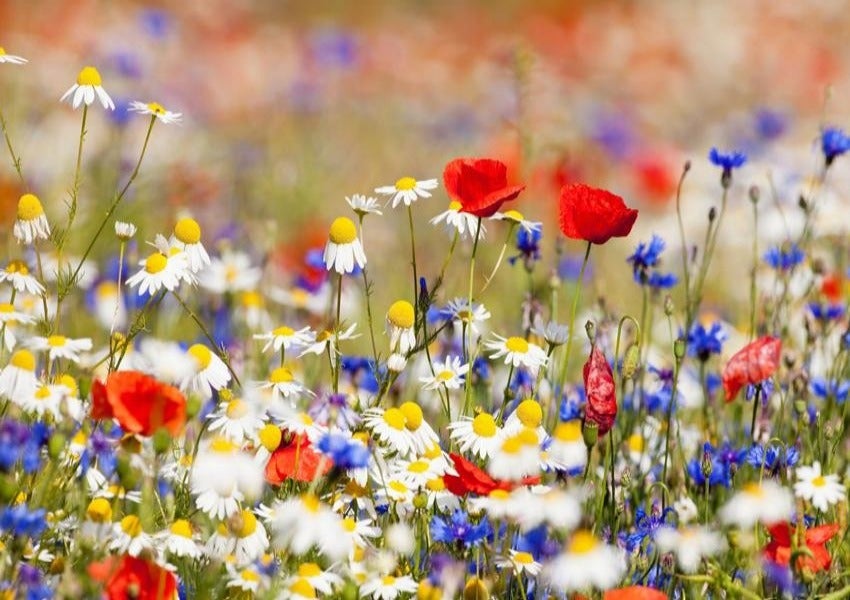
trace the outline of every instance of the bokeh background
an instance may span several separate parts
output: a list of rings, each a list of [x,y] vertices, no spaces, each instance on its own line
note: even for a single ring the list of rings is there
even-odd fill
[[[168,229],[178,211],[187,210],[205,226],[205,238],[249,242],[261,259],[285,266],[303,259],[305,249],[324,243],[329,219],[346,212],[345,196],[390,184],[403,175],[440,178],[445,163],[459,155],[497,156],[509,164],[512,178],[530,184],[518,205],[527,218],[544,222],[544,238],[551,248],[557,229],[557,189],[566,181],[582,181],[617,192],[642,211],[633,238],[594,254],[597,292],[634,291],[624,259],[633,243],[657,231],[676,249],[674,192],[684,161],[693,161],[683,200],[690,239],[701,241],[708,209],[719,201],[719,171],[706,160],[710,147],[744,150],[751,159],[736,175],[717,270],[730,276],[714,278],[708,300],[723,295],[746,302],[748,286],[735,284],[749,266],[735,257],[750,246],[753,233],[747,188],[758,184],[764,197],[759,238],[777,244],[795,229],[795,203],[820,168],[817,142],[821,126],[850,124],[850,45],[850,13],[842,1],[777,2],[769,0],[704,2],[650,1],[357,1],[299,2],[202,0],[174,2],[7,0],[0,2],[3,47],[30,60],[26,67],[1,69],[0,100],[29,181],[58,215],[72,175],[80,115],[58,101],[83,65],[96,65],[119,108],[112,114],[93,110],[86,142],[82,224],[107,202],[135,164],[147,122],[125,112],[128,100],[155,100],[185,116],[182,126],[157,126],[138,184],[119,214],[155,231]],[[407,251],[406,215],[390,211],[369,229],[367,249],[376,272],[393,267]],[[448,203],[443,191],[416,205],[423,272],[431,275],[439,266],[449,237],[426,222]],[[849,166],[837,165],[830,173],[821,215],[825,233],[840,233]],[[5,158],[0,164],[4,227],[10,227],[18,192],[14,173]],[[407,288],[406,276],[377,289],[380,302]]]

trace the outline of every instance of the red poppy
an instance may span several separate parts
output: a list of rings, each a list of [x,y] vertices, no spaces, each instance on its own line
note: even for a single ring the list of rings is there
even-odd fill
[[[821,292],[829,300],[834,303],[838,303],[842,297],[842,290],[843,282],[840,276],[833,274],[824,275],[821,285]]]
[[[667,594],[651,587],[637,585],[606,591],[603,596],[603,600],[667,600]]]
[[[560,227],[565,236],[572,239],[578,239],[597,244],[603,244],[613,237],[624,237],[629,234],[638,216],[638,210],[627,207],[622,198],[607,191],[577,183],[563,186],[560,193]]]
[[[734,355],[725,366],[722,375],[722,381],[727,402],[731,402],[743,386],[760,382],[770,377],[777,369],[781,353],[781,339],[767,336],[758,339],[750,343]]]
[[[613,426],[617,412],[617,407],[613,374],[610,366],[599,348],[594,346],[588,359],[583,368],[583,374],[586,394],[587,398],[585,414],[586,421],[598,424],[598,435],[603,437]]]
[[[290,479],[303,482],[310,482],[321,476],[325,475],[332,467],[332,461],[327,457],[313,450],[310,441],[302,434],[283,444],[273,452],[265,468],[265,480],[272,485],[279,485],[284,481]]]
[[[517,486],[513,482],[495,479],[471,462],[457,454],[450,454],[457,475],[445,474],[443,480],[447,489],[456,496],[463,496],[470,493],[482,496],[488,495],[495,490],[510,491]],[[534,485],[539,483],[539,477],[530,477],[522,480],[520,485]]]
[[[816,572],[829,569],[831,564],[831,557],[825,546],[826,542],[836,535],[840,528],[838,524],[829,524],[807,529],[805,533],[805,545],[811,552],[813,556],[800,555],[797,559],[797,569],[805,569]],[[765,556],[774,562],[785,566],[789,565],[791,557],[791,543],[792,537],[795,533],[795,529],[787,522],[783,522],[767,527],[771,538],[764,550]]]
[[[459,158],[452,161],[445,167],[443,177],[445,187],[451,199],[458,201],[461,205],[461,211],[480,217],[489,217],[496,213],[503,203],[514,199],[525,189],[525,185],[507,185],[507,166],[502,162],[494,159],[480,158]]]
[[[124,555],[119,561],[114,557],[109,557],[103,561],[89,565],[88,570],[90,576],[94,579],[105,583],[105,599],[110,600],[127,600],[131,598],[135,600],[169,600],[175,597],[177,590],[177,581],[174,574],[151,561]]]
[[[160,382],[144,373],[133,371],[120,371],[109,374],[105,384],[98,380],[93,381],[92,392],[93,400],[91,414],[92,419],[115,418],[126,432],[150,436],[162,427],[174,436],[181,434],[186,418],[186,399],[178,389]]]

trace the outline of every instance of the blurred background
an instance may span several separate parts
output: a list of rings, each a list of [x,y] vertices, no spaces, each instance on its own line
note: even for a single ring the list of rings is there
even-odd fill
[[[1,46],[30,60],[25,67],[0,69],[0,101],[29,182],[45,200],[52,217],[60,214],[74,165],[80,114],[58,100],[84,65],[96,65],[119,108],[113,114],[92,110],[84,155],[88,175],[80,198],[89,217],[125,181],[138,155],[147,120],[125,112],[129,100],[157,101],[185,116],[181,126],[156,126],[141,175],[119,217],[150,225],[142,240],[170,227],[178,211],[187,209],[205,226],[205,237],[252,241],[258,254],[282,262],[302,260],[305,248],[323,244],[329,219],[348,212],[344,197],[392,183],[400,177],[441,178],[443,166],[456,155],[494,156],[508,162],[512,178],[529,184],[518,205],[528,219],[544,222],[544,240],[551,245],[557,230],[557,191],[564,182],[581,181],[613,190],[642,212],[632,239],[601,250],[598,260],[617,259],[609,274],[597,268],[601,289],[631,285],[625,258],[636,241],[658,232],[676,252],[675,189],[684,161],[694,161],[682,197],[693,242],[701,241],[708,209],[720,199],[719,170],[706,161],[710,147],[745,151],[751,160],[735,176],[722,252],[733,258],[738,247],[750,250],[753,231],[746,189],[757,184],[767,198],[758,236],[776,244],[793,232],[796,200],[820,169],[819,132],[824,125],[850,125],[850,47],[846,42],[850,16],[843,1],[774,2],[548,1],[271,1],[203,0],[175,2],[6,0],[0,2]],[[407,249],[406,214],[389,212],[368,229],[367,252],[376,269],[386,269]],[[423,272],[437,271],[449,238],[426,221],[446,208],[449,199],[441,191],[415,207],[423,247]],[[841,201],[850,165],[837,164],[831,171],[822,215],[826,233],[841,233]],[[15,174],[5,157],[0,163],[4,227],[9,228],[17,195]],[[748,265],[731,259],[725,268],[740,275]],[[399,277],[397,291],[409,280]]]

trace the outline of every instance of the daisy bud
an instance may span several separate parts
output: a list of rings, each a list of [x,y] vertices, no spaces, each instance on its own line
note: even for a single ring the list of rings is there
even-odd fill
[[[115,234],[118,239],[122,241],[128,241],[134,237],[137,231],[137,227],[133,223],[118,221],[116,221],[114,225]]]
[[[407,359],[402,355],[397,353],[393,353],[387,360],[387,368],[391,371],[398,373],[404,370],[407,363]]]
[[[189,396],[186,400],[186,415],[187,419],[191,419],[199,413],[201,406],[201,400],[194,394]]]
[[[799,417],[807,413],[807,406],[805,401],[801,399],[794,400],[794,408],[795,412]]]
[[[350,580],[345,582],[346,583],[342,591],[342,596],[343,600],[358,600],[359,596],[359,593],[357,584]]]
[[[140,453],[142,448],[141,443],[137,437],[133,435],[126,435],[120,442],[121,448],[127,452],[131,454],[136,454]]]

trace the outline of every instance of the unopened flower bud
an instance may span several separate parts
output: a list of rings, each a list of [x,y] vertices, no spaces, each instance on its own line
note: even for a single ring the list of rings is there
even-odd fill
[[[705,450],[701,462],[701,471],[705,479],[709,479],[713,471],[713,462],[711,454]]]
[[[665,316],[669,317],[673,315],[674,309],[674,303],[672,298],[669,294],[665,296],[664,301],[663,307]]]
[[[477,577],[473,577],[469,579],[464,587],[463,594],[463,600],[489,600],[490,596],[488,589],[484,581]]]
[[[67,444],[67,439],[62,433],[54,433],[50,438],[48,442],[48,454],[51,459],[59,459]]]
[[[597,442],[598,438],[598,424],[594,422],[585,420],[582,427],[582,434],[585,445],[589,448],[594,446]]]
[[[673,345],[674,355],[677,360],[681,360],[684,358],[686,351],[686,343],[685,339],[680,337],[681,338],[676,339]]]
[[[596,338],[596,327],[594,321],[588,320],[585,324],[585,330],[591,345],[595,344]]]
[[[758,204],[760,197],[760,190],[758,186],[752,185],[749,189],[749,197],[750,201],[754,204]]]
[[[716,218],[717,214],[717,212],[716,207],[712,206],[709,211],[708,215],[709,223],[713,223]]]
[[[639,364],[640,354],[640,348],[637,344],[633,344],[627,349],[623,364],[623,369],[622,373],[624,378],[631,379],[634,375]]]

